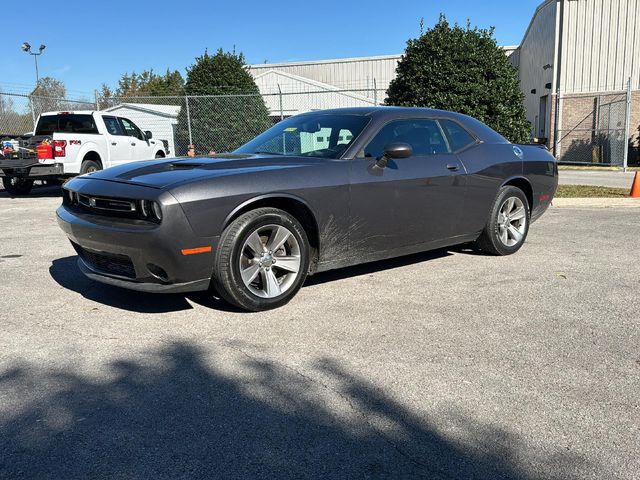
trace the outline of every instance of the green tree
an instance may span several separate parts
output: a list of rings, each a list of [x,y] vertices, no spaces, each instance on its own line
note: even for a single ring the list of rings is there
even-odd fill
[[[188,111],[191,124],[191,137],[198,153],[206,153],[210,151],[223,152],[233,150],[272,125],[268,110],[252,77],[245,66],[244,57],[241,53],[225,52],[219,48],[215,55],[209,55],[206,50],[202,56],[196,58],[195,63],[187,69],[187,78],[185,84],[185,94],[190,96],[188,102]],[[186,108],[181,108],[178,119],[177,136],[178,154],[184,154],[189,143],[189,128]]]
[[[502,49],[497,44],[493,34],[493,28],[488,30],[449,24],[442,14],[437,24],[424,32],[418,38],[408,40],[406,51],[398,64],[396,77],[390,84],[385,102],[390,105],[428,107],[454,111],[472,116],[482,121],[514,143],[524,143],[528,141],[531,127],[527,119],[516,69],[511,65]]]
[[[164,75],[156,75],[151,68],[139,74],[134,72],[123,74],[118,82],[118,86],[116,90],[116,97],[156,96],[180,96],[184,95],[184,79],[178,70],[172,71],[168,69]]]
[[[160,76],[153,74],[146,82],[141,85],[140,90],[141,95],[160,96],[180,96],[184,95],[184,80],[181,74],[176,70],[172,72],[168,68],[165,74]]]

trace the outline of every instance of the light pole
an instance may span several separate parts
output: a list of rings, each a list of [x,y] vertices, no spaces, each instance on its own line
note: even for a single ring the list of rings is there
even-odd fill
[[[37,52],[31,52],[31,46],[28,42],[24,42],[21,47],[23,51],[33,56],[34,57],[36,72],[36,90],[39,83],[39,77],[38,64],[37,57],[41,55],[45,49],[47,45],[41,44]]]

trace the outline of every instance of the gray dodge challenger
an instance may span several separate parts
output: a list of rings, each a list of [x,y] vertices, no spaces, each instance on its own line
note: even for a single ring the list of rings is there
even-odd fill
[[[298,115],[282,121],[231,153],[199,158],[175,158],[132,163],[77,177],[64,184],[62,205],[56,210],[59,223],[78,253],[80,270],[91,279],[116,286],[150,292],[184,292],[210,289],[227,301],[250,312],[270,309],[286,304],[298,291],[309,274],[469,242],[490,255],[514,254],[524,244],[530,224],[546,211],[557,189],[557,163],[547,149],[532,145],[514,145],[480,121],[462,114],[422,108],[375,107],[326,110]]]

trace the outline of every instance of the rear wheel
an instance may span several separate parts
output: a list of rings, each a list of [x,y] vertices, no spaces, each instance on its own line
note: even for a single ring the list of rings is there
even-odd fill
[[[523,245],[528,233],[530,218],[530,212],[527,198],[523,191],[513,186],[504,186],[500,190],[493,205],[490,217],[486,226],[476,243],[480,250],[495,255],[508,255],[517,252]]]
[[[91,173],[101,170],[102,170],[102,167],[99,162],[98,162],[94,160],[88,160],[88,159],[83,161],[81,166],[80,173],[80,174],[84,174]]]
[[[229,225],[222,234],[216,254],[213,276],[213,284],[220,296],[230,303],[247,310],[254,311],[266,310],[282,306],[292,299],[304,283],[309,267],[309,243],[304,229],[296,219],[286,212],[273,208],[259,208],[242,215]]]
[[[2,177],[3,185],[6,191],[11,195],[27,195],[32,189],[34,181],[33,180],[15,177]]]
[[[158,159],[165,158],[165,157],[164,153],[160,152],[158,152],[155,154],[155,158]]]

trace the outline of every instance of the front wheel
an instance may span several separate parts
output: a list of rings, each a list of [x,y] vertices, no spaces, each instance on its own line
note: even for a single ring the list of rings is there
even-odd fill
[[[296,218],[284,211],[273,208],[260,208],[241,215],[227,227],[221,236],[214,263],[213,285],[223,299],[243,309],[251,311],[260,311],[276,308],[285,304],[293,298],[304,283],[309,267],[309,243],[304,229]]]
[[[504,186],[500,190],[493,205],[488,222],[476,243],[480,250],[493,255],[509,255],[518,251],[523,245],[528,233],[530,218],[530,207],[526,196],[522,190],[513,186]]]
[[[29,194],[32,189],[34,182],[33,180],[15,177],[2,177],[3,185],[5,189],[10,195],[14,196],[25,195]]]

